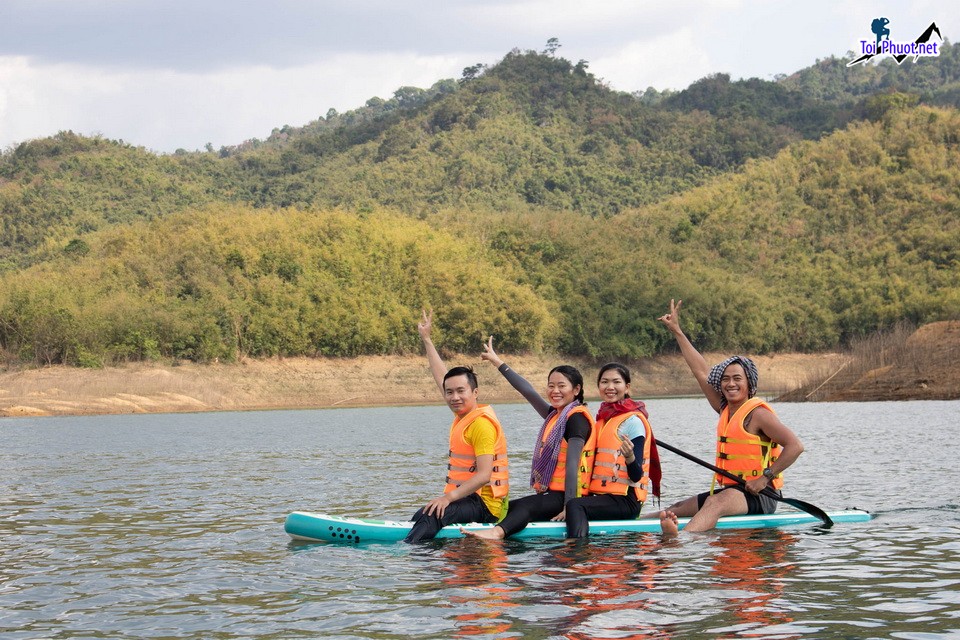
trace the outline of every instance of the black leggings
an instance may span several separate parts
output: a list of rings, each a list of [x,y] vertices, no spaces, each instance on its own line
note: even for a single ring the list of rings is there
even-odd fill
[[[637,501],[632,491],[627,495],[596,494],[570,500],[566,505],[566,516],[567,536],[571,538],[583,538],[589,535],[589,520],[637,519],[643,504]]]
[[[546,521],[560,513],[564,509],[565,492],[549,490],[544,493],[531,495],[509,501],[507,516],[497,524],[503,529],[506,538],[522,530],[532,521]]]
[[[474,522],[487,523],[495,523],[496,519],[491,513],[482,499],[476,492],[468,496],[450,503],[446,508],[442,519],[434,515],[426,515],[423,508],[419,509],[413,517],[414,524],[404,542],[413,543],[433,539],[442,527],[452,524],[465,524]]]

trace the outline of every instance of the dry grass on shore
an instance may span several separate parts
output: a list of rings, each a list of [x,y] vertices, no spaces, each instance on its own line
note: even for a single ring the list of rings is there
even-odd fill
[[[307,408],[432,404],[441,402],[423,356],[370,356],[350,359],[308,358],[253,360],[235,364],[186,364],[165,366],[149,363],[99,369],[56,367],[0,371],[0,416],[33,416]],[[846,354],[783,354],[754,357],[760,370],[760,395],[795,401],[932,399],[960,399],[960,320],[928,324],[916,330],[903,325],[892,331],[863,339]],[[699,394],[697,387],[679,354],[626,362],[633,372],[633,396],[643,398]],[[593,376],[601,362],[553,355],[508,356],[511,366],[540,387],[551,367],[562,362],[578,366],[587,378],[587,398],[594,398]],[[448,364],[472,364],[480,375],[482,400],[493,403],[522,402],[521,398],[490,366],[473,355],[447,357]],[[709,362],[719,362],[728,354],[704,354]]]
[[[236,364],[162,366],[152,363],[100,369],[82,369],[58,366],[35,369],[11,370],[0,373],[0,415],[13,416],[71,415],[367,406],[433,404],[441,401],[422,356],[372,356],[349,359],[303,358],[252,360]],[[640,398],[698,394],[698,389],[680,356],[672,355],[627,362],[633,372],[633,393]],[[761,393],[776,396],[799,386],[808,379],[808,370],[823,363],[837,367],[844,357],[836,354],[786,354],[756,357],[761,373]],[[592,379],[600,362],[547,355],[509,356],[510,365],[536,385],[545,380],[549,369],[562,362],[577,365],[586,375],[588,399],[595,391]],[[482,400],[494,403],[523,401],[493,368],[475,356],[452,356],[447,363],[473,365],[480,375]],[[708,362],[722,361],[725,354],[707,354]]]
[[[852,345],[849,357],[832,371],[826,363],[819,370],[819,375],[803,386],[786,395],[783,399],[795,401],[855,401],[878,400],[944,400],[960,398],[960,369],[956,366],[960,358],[960,321],[940,321],[917,328],[901,322],[890,330],[863,338]]]

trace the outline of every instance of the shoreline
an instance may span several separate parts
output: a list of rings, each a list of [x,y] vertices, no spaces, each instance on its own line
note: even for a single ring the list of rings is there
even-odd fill
[[[139,363],[100,369],[87,369],[59,366],[30,369],[11,369],[0,372],[0,417],[78,416],[115,414],[317,409],[429,405],[443,404],[423,355],[401,356],[367,356],[355,358],[293,358],[246,361],[234,364],[175,364]],[[830,353],[826,354],[777,354],[753,357],[760,371],[760,394],[768,398],[782,395],[842,367],[848,356]],[[633,373],[632,394],[640,399],[697,396],[700,390],[679,354],[623,362]],[[551,354],[506,357],[513,368],[537,385],[557,363],[574,364],[585,374],[587,400],[597,400],[594,378],[601,361],[584,358],[568,358]],[[521,396],[488,364],[471,354],[446,357],[446,363],[473,365],[479,376],[481,401],[496,404],[524,402]],[[709,362],[720,362],[726,354],[704,354]]]

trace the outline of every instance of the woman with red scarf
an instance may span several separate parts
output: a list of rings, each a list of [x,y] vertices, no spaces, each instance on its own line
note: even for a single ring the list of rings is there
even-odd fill
[[[593,468],[588,495],[570,500],[566,504],[566,523],[569,537],[581,538],[588,536],[590,520],[634,519],[638,517],[649,490],[659,497],[661,473],[658,453],[644,404],[629,397],[631,375],[628,367],[618,363],[609,363],[601,367],[598,377],[598,388],[602,403],[597,415],[596,425],[597,439]]]

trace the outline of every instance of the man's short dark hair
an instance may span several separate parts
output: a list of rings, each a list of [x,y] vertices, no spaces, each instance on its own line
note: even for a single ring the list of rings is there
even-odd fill
[[[474,371],[471,367],[463,366],[458,366],[450,369],[444,376],[443,381],[445,383],[447,379],[458,376],[463,375],[467,376],[468,383],[471,389],[474,390],[478,388],[478,382],[477,377]]]

